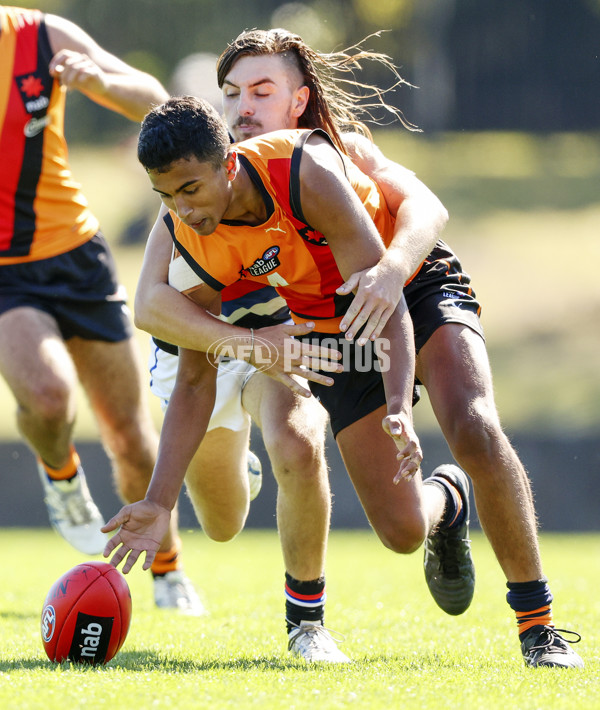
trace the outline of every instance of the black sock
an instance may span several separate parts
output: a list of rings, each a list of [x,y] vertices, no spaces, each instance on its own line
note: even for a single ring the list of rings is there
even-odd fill
[[[324,618],[324,606],[326,597],[325,588],[325,577],[310,581],[298,581],[286,572],[285,576],[286,622],[288,633],[302,621],[323,622]]]

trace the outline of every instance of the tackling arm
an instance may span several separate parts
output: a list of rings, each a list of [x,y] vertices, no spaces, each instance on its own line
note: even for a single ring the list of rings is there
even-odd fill
[[[376,338],[381,333],[387,319],[400,299],[401,288],[409,279],[433,248],[447,222],[448,214],[442,203],[413,173],[397,163],[387,159],[371,141],[357,134],[345,134],[345,145],[354,164],[377,183],[385,199],[389,210],[396,220],[393,239],[375,267],[354,274],[338,289],[338,293],[345,294],[355,290],[356,296],[342,322],[342,331],[351,328],[352,333],[356,333],[366,321],[368,312],[376,311],[379,316],[378,323],[372,318],[371,323],[364,331],[360,342],[365,342],[368,337]]]
[[[160,339],[183,348],[219,354],[219,347],[227,347],[227,354],[231,354],[231,348],[236,349],[238,359],[244,360],[250,357],[253,338],[251,331],[225,322],[211,315],[207,310],[218,296],[216,292],[198,279],[197,286],[185,296],[168,284],[168,272],[173,245],[171,237],[163,219],[167,210],[163,205],[148,241],[135,297],[135,325]],[[270,343],[272,347],[266,356],[272,355],[272,365],[265,370],[268,375],[281,382],[297,394],[309,397],[310,391],[289,375],[295,375],[326,385],[332,383],[329,378],[306,367],[328,371],[336,371],[339,352],[311,345],[305,345],[300,349],[286,348],[284,342],[291,336],[307,334],[312,329],[307,325],[279,325],[260,329],[260,337]],[[293,354],[286,358],[282,355],[286,352]]]
[[[411,171],[399,164],[386,158],[379,148],[366,138],[357,134],[345,134],[344,143],[354,164],[377,183],[383,194],[390,212],[396,218],[394,236],[381,261],[391,261],[398,276],[402,276],[402,283],[406,282],[433,248],[448,220],[448,213],[444,206],[434,193]]]

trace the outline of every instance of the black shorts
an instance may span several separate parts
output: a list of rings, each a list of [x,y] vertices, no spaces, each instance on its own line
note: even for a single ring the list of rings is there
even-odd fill
[[[132,337],[133,331],[124,288],[119,286],[114,260],[103,236],[99,233],[86,243],[66,253],[47,259],[19,264],[0,265],[0,314],[19,307],[32,307],[47,313],[55,319],[65,340],[75,336],[92,340],[119,342]]]
[[[481,307],[472,289],[470,276],[463,271],[460,261],[448,245],[439,239],[415,278],[404,288],[404,294],[413,323],[416,353],[418,353],[437,328],[448,323],[457,323],[466,325],[484,338],[483,330],[479,317]]]
[[[352,341],[347,341],[342,332],[336,335],[312,332],[298,339],[338,349],[342,354],[343,371],[339,373],[325,373],[334,380],[334,385],[328,386],[308,381],[311,391],[328,412],[334,438],[343,429],[386,404],[385,392],[381,372],[379,368],[380,362],[376,343],[369,341],[363,346],[356,345],[356,338]],[[416,385],[413,392],[413,406],[420,399],[419,389]],[[384,367],[385,362],[381,361]]]
[[[440,326],[450,323],[464,324],[484,338],[479,316],[481,308],[470,285],[470,276],[464,272],[456,254],[440,239],[414,279],[403,291],[414,327],[415,347],[417,353]],[[345,368],[343,373],[326,373],[334,379],[334,384],[330,387],[309,382],[310,389],[328,411],[334,436],[341,430],[385,404],[385,393],[381,374],[375,367],[361,373]],[[377,359],[373,341],[359,348],[356,357],[354,342],[348,343],[343,334],[331,335],[312,333],[301,339],[310,340],[315,337],[321,342],[331,337],[340,343],[339,349],[346,353],[351,363],[357,362],[360,369],[364,369],[364,365]],[[413,395],[413,407],[420,399],[419,383],[416,379]]]

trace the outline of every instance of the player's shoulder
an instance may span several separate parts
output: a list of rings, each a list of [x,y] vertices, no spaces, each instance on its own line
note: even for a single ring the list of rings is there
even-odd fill
[[[380,150],[371,139],[364,135],[354,131],[346,132],[341,134],[343,144],[346,151],[351,160],[374,160],[380,154]]]
[[[263,154],[292,149],[303,134],[308,132],[306,129],[281,129],[250,138],[235,144],[233,149],[242,154]]]

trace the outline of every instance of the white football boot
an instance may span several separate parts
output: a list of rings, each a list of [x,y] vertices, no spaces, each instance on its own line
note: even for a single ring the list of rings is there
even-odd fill
[[[67,480],[53,480],[49,478],[43,465],[38,461],[38,470],[44,491],[44,499],[48,512],[51,525],[67,542],[80,552],[89,555],[101,554],[108,540],[108,536],[99,529],[106,523],[94,502],[89,491],[83,469],[79,466],[75,476]]]
[[[288,650],[293,654],[304,659],[309,662],[350,663],[351,661],[338,647],[330,631],[323,626],[321,622],[301,621],[300,625],[292,629],[289,633]]]
[[[200,616],[206,613],[205,609],[188,577],[184,574],[183,570],[180,569],[165,573],[166,574],[155,577],[153,582],[155,603],[158,608],[167,610],[171,609],[190,616]]]

